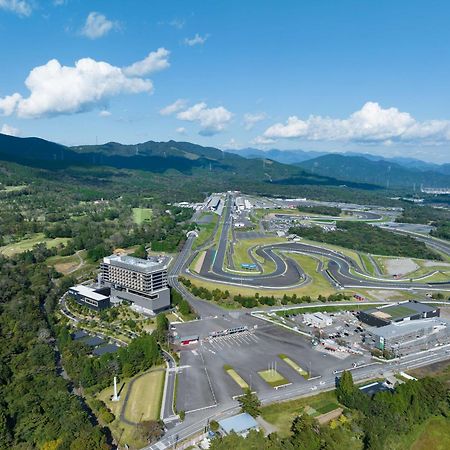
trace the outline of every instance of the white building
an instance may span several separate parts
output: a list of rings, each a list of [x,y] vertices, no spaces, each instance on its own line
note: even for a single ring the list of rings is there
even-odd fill
[[[307,324],[309,326],[317,328],[322,328],[333,325],[332,324],[332,318],[329,316],[325,314],[320,312],[315,312],[317,313],[304,314],[303,317],[303,322]]]

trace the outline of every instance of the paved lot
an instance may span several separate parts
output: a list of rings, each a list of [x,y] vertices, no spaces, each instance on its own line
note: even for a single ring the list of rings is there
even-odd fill
[[[258,375],[258,371],[267,370],[270,364],[276,363],[276,370],[294,385],[303,386],[314,385],[316,381],[307,381],[295,370],[279,358],[278,354],[285,354],[306,371],[311,369],[312,377],[325,376],[331,376],[335,368],[339,370],[351,367],[352,363],[361,360],[361,356],[350,356],[344,360],[339,359],[332,355],[317,351],[306,338],[276,325],[268,324],[252,317],[246,317],[245,322],[249,327],[249,331],[229,336],[210,339],[203,339],[200,343],[182,351],[181,365],[191,365],[183,371],[183,376],[179,378],[178,387],[177,405],[178,409],[186,409],[190,398],[194,403],[195,407],[191,405],[188,409],[195,409],[213,404],[213,400],[209,385],[204,369],[206,367],[217,403],[229,402],[230,398],[243,392],[236,383],[224,370],[225,365],[231,366],[249,385],[252,389],[261,394],[273,392],[272,388]],[[253,325],[259,325],[255,330]]]

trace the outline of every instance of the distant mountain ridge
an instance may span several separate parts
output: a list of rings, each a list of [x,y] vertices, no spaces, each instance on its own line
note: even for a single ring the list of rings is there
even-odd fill
[[[0,160],[10,161],[29,166],[50,169],[62,169],[72,166],[107,166],[120,169],[142,170],[157,173],[165,173],[169,171],[177,171],[185,175],[208,175],[228,182],[233,178],[237,187],[243,181],[268,182],[278,184],[340,186],[343,182],[333,177],[308,174],[303,168],[277,162],[270,159],[252,160],[211,147],[204,147],[193,143],[172,141],[164,142],[150,141],[133,145],[128,145],[112,142],[100,145],[91,145],[68,147],[38,138],[20,138],[0,134]],[[346,182],[347,186],[368,189],[375,189],[377,187],[359,183]]]
[[[329,154],[295,164],[311,173],[322,176],[331,176],[343,180],[347,180],[352,182],[374,184],[388,188],[391,187],[415,187],[418,191],[421,185],[429,187],[446,187],[450,186],[450,177],[441,171],[445,170],[450,170],[450,164],[441,166],[438,166],[439,172],[436,170],[419,169],[412,167],[405,167],[395,162],[382,159],[378,160],[374,160],[361,156],[353,156],[338,154]]]

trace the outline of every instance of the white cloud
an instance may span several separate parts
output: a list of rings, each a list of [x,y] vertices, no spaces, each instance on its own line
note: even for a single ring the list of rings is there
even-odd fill
[[[267,117],[265,113],[258,113],[254,114],[250,113],[248,113],[244,115],[244,128],[247,130],[251,130],[254,126],[257,123],[263,120]]]
[[[273,139],[267,138],[263,136],[258,136],[251,140],[250,143],[252,145],[269,145],[275,143],[273,142],[277,142]]]
[[[167,24],[175,28],[180,30],[181,29],[185,26],[186,22],[185,19],[178,19],[176,18],[172,20]]]
[[[187,131],[185,127],[178,127],[176,130],[177,133],[183,135],[185,135]]]
[[[160,110],[159,113],[164,116],[170,115],[180,111],[186,107],[187,103],[187,101],[183,99],[178,99],[173,103],[169,105],[168,105]]]
[[[32,8],[31,3],[25,0],[0,0],[0,8],[7,11],[12,12],[20,16],[30,16],[32,12]]]
[[[15,114],[20,117],[27,118],[33,118],[75,113],[92,110],[98,107],[103,107],[111,97],[121,94],[135,94],[145,92],[150,93],[154,90],[152,80],[131,75],[129,68],[122,68],[114,66],[106,62],[96,61],[90,58],[84,58],[75,62],[75,66],[62,66],[57,59],[50,60],[47,64],[33,68],[24,82],[30,93],[27,98],[18,93],[0,98],[0,110],[5,115]]]
[[[204,136],[210,136],[218,133],[224,130],[231,120],[233,116],[232,113],[222,106],[214,108],[208,108],[207,104],[203,102],[196,104],[185,110],[178,113],[176,117],[181,120],[193,122],[198,122],[201,128],[199,133]]]
[[[200,36],[197,32],[193,38],[185,38],[184,43],[189,46],[202,45],[206,42],[209,37],[209,34],[207,34],[203,36]]]
[[[150,52],[147,57],[140,61],[138,61],[127,67],[123,69],[124,73],[129,76],[143,76],[158,71],[163,70],[171,66],[168,60],[170,53],[171,52],[164,48],[160,48],[156,51]]]
[[[315,141],[339,141],[369,143],[416,142],[435,144],[450,141],[450,120],[429,120],[421,122],[417,121],[408,113],[400,111],[394,107],[383,109],[377,102],[367,102],[361,109],[353,113],[346,119],[338,119],[320,116],[311,116],[305,120],[300,119],[296,116],[289,117],[286,123],[277,123],[266,129],[263,135],[264,138],[272,139],[281,138],[298,138]]]
[[[20,135],[20,131],[19,129],[14,127],[7,124],[3,124],[2,128],[0,129],[0,133],[7,135],[14,136],[18,136]]]
[[[112,30],[117,30],[119,27],[119,23],[108,19],[104,15],[97,12],[91,12],[87,17],[86,21],[81,31],[82,35],[91,39],[97,39],[108,34]]]
[[[102,110],[99,112],[99,116],[102,117],[108,117],[112,115],[112,113],[110,111],[106,110]]]

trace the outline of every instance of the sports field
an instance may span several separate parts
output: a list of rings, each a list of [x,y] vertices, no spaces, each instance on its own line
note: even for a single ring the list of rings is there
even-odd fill
[[[404,316],[408,316],[416,313],[415,311],[407,307],[399,305],[400,306],[395,306],[383,308],[381,311],[384,313],[388,314],[394,319],[399,318]]]
[[[9,257],[19,253],[22,253],[32,249],[36,245],[42,243],[46,245],[49,248],[55,247],[61,244],[66,244],[69,240],[69,238],[58,238],[50,239],[45,237],[43,233],[37,233],[28,239],[24,239],[16,243],[9,244],[0,248],[0,254],[4,254],[4,255]]]
[[[151,371],[136,379],[136,380],[131,387],[131,391],[125,406],[124,416],[129,421],[138,423],[147,420],[157,420],[159,417],[165,372],[161,370],[162,371]]]
[[[258,374],[263,380],[271,386],[275,388],[284,385],[289,384],[289,381],[278,372],[275,370],[265,370],[263,371],[259,371]]]
[[[140,225],[145,222],[150,222],[152,217],[152,209],[148,208],[133,208],[133,219],[136,224]]]

